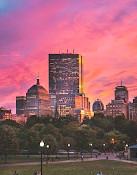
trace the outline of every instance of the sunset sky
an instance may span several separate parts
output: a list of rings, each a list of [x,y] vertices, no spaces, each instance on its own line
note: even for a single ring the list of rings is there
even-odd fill
[[[114,92],[115,86],[120,85],[121,79],[123,80],[123,85],[128,86],[130,101],[137,95],[137,0],[0,0],[0,72],[1,76],[0,81],[0,106],[12,109],[12,112],[15,113],[16,96],[24,95],[31,86],[36,83],[36,78],[39,71],[40,78],[40,82],[48,91],[48,54],[53,53],[66,52],[68,48],[70,53],[74,49],[76,53],[83,55],[84,59],[84,89],[92,104],[96,98],[101,99],[104,104],[107,104],[110,100],[114,98]]]

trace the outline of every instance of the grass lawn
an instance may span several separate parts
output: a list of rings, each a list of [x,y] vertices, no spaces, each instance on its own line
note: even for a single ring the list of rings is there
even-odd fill
[[[8,156],[7,159],[6,163],[15,163],[18,162],[18,163],[21,162],[40,162],[40,155],[35,155],[37,156],[33,155],[30,155],[29,157],[26,155],[19,156],[15,155],[16,156],[11,155],[13,156]],[[59,158],[57,160],[55,155],[54,154],[53,159],[57,161],[58,160],[68,160],[68,159],[67,155],[66,157],[62,157],[58,155],[57,157]],[[0,164],[1,164],[5,163],[5,157],[4,156],[0,156]],[[45,158],[43,158],[43,161],[46,161],[47,160],[47,156],[45,154]],[[77,159],[76,155],[75,157],[70,157],[70,159]],[[51,157],[53,156],[50,156],[50,160],[51,162]]]
[[[43,165],[43,175],[95,175],[100,171],[102,171],[104,175],[137,175],[137,165],[126,163],[108,160],[100,160],[96,161],[86,162],[68,163],[50,164]],[[13,175],[14,170],[18,170],[19,174],[20,175],[33,175],[35,171],[40,171],[40,165],[35,165],[31,166],[27,165],[29,166],[22,166],[4,167],[0,167],[0,175]]]

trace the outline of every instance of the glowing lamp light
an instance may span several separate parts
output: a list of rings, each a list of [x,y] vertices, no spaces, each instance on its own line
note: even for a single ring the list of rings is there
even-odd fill
[[[44,142],[42,140],[40,143],[40,147],[44,147]]]
[[[111,140],[112,145],[113,144],[114,144],[115,141],[113,137]]]
[[[89,143],[89,146],[92,146],[92,143]]]

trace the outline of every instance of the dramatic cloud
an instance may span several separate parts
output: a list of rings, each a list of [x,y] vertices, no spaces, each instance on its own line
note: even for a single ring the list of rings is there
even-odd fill
[[[0,62],[1,60],[0,69],[1,76],[0,83],[0,94],[1,96],[0,105],[6,107],[11,108],[14,113],[15,111],[15,99],[17,95],[24,95],[29,87],[36,83],[36,78],[39,71],[41,84],[48,89],[48,53],[54,53],[65,52],[68,48],[70,53],[74,48],[76,53],[78,53],[84,56],[84,82],[86,95],[90,98],[91,103],[93,103],[95,99],[100,98],[105,104],[114,98],[114,92],[115,86],[120,85],[121,79],[122,79],[124,85],[128,87],[129,91],[130,100],[137,95],[137,12],[137,0],[97,0],[74,0],[8,0],[0,0]]]

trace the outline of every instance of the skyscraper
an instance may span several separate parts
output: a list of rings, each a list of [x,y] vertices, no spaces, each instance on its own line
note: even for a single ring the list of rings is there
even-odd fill
[[[27,116],[32,115],[43,116],[47,115],[51,115],[51,106],[49,94],[47,90],[42,86],[40,85],[39,80],[39,76],[37,79],[37,84],[32,86],[30,89],[29,88],[26,94],[26,103],[25,112]]]
[[[56,109],[59,114],[65,116],[70,113],[69,112],[69,111],[75,108],[75,95],[81,95],[84,93],[83,86],[83,58],[81,55],[77,54],[68,53],[64,53],[62,54],[49,54],[49,91],[51,99],[51,105],[53,114],[55,117],[55,113]]]
[[[110,103],[106,105],[106,114],[108,115],[112,115],[110,116],[116,117],[116,116],[124,114],[125,118],[128,118],[128,92],[127,87],[123,86],[121,81],[121,86],[119,86],[115,87],[115,100],[111,100],[111,102]]]
[[[16,114],[19,115],[25,114],[25,109],[26,97],[24,96],[17,96],[16,99]]]
[[[117,86],[115,89],[115,100],[124,100],[125,103],[128,103],[128,92],[127,87],[123,86],[122,87],[122,83],[121,86]]]

